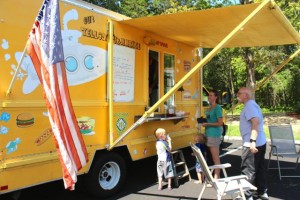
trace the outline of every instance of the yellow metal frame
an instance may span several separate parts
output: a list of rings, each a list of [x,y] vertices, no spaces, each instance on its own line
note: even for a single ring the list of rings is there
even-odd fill
[[[110,146],[113,142],[113,46],[114,42],[113,40],[114,30],[113,25],[114,27],[112,20],[109,20],[108,23],[108,29],[109,34],[108,43],[108,85],[107,83],[108,87],[109,114],[109,130],[110,142]]]

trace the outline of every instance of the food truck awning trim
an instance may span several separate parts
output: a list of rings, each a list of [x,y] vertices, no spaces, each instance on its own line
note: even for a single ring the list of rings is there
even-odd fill
[[[153,33],[196,47],[209,48],[213,48],[252,12],[261,4],[256,3],[254,4],[242,5],[204,10],[186,12],[131,19],[119,22],[125,24]],[[254,47],[293,44],[300,43],[300,35],[290,23],[288,19],[283,14],[279,7],[275,3],[271,1],[244,27],[240,31],[225,47]]]

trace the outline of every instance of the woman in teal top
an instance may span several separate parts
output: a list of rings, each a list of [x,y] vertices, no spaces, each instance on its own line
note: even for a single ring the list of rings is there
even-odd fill
[[[220,164],[219,151],[219,147],[221,143],[222,128],[223,122],[222,110],[221,106],[217,103],[218,97],[217,91],[213,90],[209,92],[208,99],[210,106],[209,108],[205,113],[207,121],[201,125],[205,127],[206,144],[211,154],[213,162],[215,165]],[[220,169],[216,169],[214,174],[214,178],[219,178],[220,176]]]

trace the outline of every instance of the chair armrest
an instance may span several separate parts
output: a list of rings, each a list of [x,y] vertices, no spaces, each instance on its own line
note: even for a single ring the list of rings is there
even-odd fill
[[[296,149],[297,154],[300,154],[300,149],[299,146],[300,148],[300,143],[295,143]],[[298,148],[297,149],[297,147],[298,147]]]
[[[225,168],[231,167],[231,164],[229,163],[223,163],[225,164],[213,165],[208,167],[210,170],[212,174],[215,168],[216,169],[222,169],[224,176],[227,177],[228,176]]]
[[[278,146],[276,145],[270,144],[271,149],[270,153],[275,154],[277,154],[277,150]]]
[[[225,163],[223,164],[208,166],[209,169],[221,169],[231,167],[231,164],[229,163]]]
[[[216,179],[216,182],[229,182],[235,180],[239,180],[243,179],[247,180],[249,178],[247,176],[243,175],[238,175],[236,176],[232,176],[219,179]]]

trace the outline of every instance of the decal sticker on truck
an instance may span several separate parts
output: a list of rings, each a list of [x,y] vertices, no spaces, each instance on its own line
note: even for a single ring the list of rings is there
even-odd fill
[[[18,144],[22,143],[21,142],[20,138],[16,138],[15,140],[9,141],[7,145],[6,146],[6,150],[7,150],[6,154],[9,154],[17,150]]]
[[[91,118],[87,116],[84,116],[77,119],[77,120],[80,130],[81,134],[86,135],[91,135],[95,134],[94,130],[95,124],[95,119]]]
[[[34,123],[34,117],[29,113],[22,113],[18,115],[16,119],[16,123],[19,128],[24,128],[31,127]]]
[[[48,128],[44,130],[36,139],[34,143],[38,146],[42,144],[49,139],[52,134],[53,134],[52,129],[53,128]]]
[[[64,30],[62,30],[62,34],[66,67],[67,71],[68,86],[73,86],[83,84],[94,80],[106,73],[106,61],[107,51],[101,48],[94,46],[88,45],[84,45],[78,42],[79,38],[82,36],[82,32],[75,30],[69,30],[67,24],[70,20],[78,20],[78,14],[77,10],[73,9],[65,13],[63,18],[64,24]],[[27,77],[26,78],[23,85],[23,93],[28,94],[34,91],[40,84],[40,82],[36,73],[32,62],[29,56],[26,55],[23,60],[21,67],[22,70],[19,70],[17,76],[17,80],[23,80],[23,77]],[[9,43],[6,39],[2,39],[2,43],[1,45],[3,49],[9,49]],[[15,58],[18,64],[19,63],[23,52],[15,52]],[[14,73],[17,69],[16,65],[11,65],[12,70],[11,75],[14,75]],[[10,54],[5,55],[6,60],[10,60]]]

